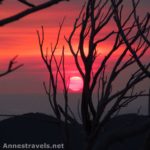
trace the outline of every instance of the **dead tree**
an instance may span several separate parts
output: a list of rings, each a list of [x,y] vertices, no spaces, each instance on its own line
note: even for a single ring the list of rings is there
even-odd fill
[[[49,100],[50,105],[55,116],[60,122],[63,121],[65,122],[65,150],[69,150],[72,148],[70,147],[69,146],[69,137],[68,124],[70,123],[74,124],[77,123],[76,119],[68,104],[68,86],[66,81],[65,64],[65,49],[63,45],[61,56],[59,60],[57,56],[56,56],[58,44],[63,23],[63,21],[60,25],[60,27],[56,41],[55,45],[53,46],[51,43],[50,52],[48,48],[45,51],[44,46],[45,36],[44,32],[44,28],[42,26],[42,30],[41,35],[39,31],[37,31],[38,38],[40,50],[42,59],[48,71],[49,75],[49,82],[47,87],[47,83],[44,82],[43,84],[44,88]],[[64,107],[59,104],[58,95],[58,87],[61,83],[63,86],[63,96],[60,101],[64,100]],[[56,68],[56,71],[54,71],[54,68]]]
[[[4,18],[0,20],[0,25],[1,27],[8,24],[19,20],[26,16],[39,11],[47,8],[59,3],[63,1],[69,1],[67,0],[48,0],[48,1],[41,4],[37,5],[33,3],[28,0],[17,0],[19,4],[20,3],[21,3],[29,8],[25,9],[27,10],[22,10],[22,11],[14,15]],[[24,64],[20,64],[16,66],[13,65],[16,63],[16,58],[18,57],[15,57],[11,60],[10,61],[8,67],[6,71],[0,73],[0,77],[4,76],[20,68]],[[4,0],[0,0],[0,5],[3,5]]]
[[[68,105],[68,88],[66,80],[65,69],[65,57],[64,52],[65,50],[63,46],[62,51],[61,57],[58,61],[58,59],[55,53],[57,52],[57,48],[60,36],[60,33],[62,28],[62,24],[61,23],[60,27],[55,45],[54,44],[54,48],[51,43],[50,52],[47,47],[46,51],[44,48],[45,33],[44,35],[44,29],[42,26],[42,30],[41,35],[39,31],[37,31],[38,38],[41,55],[43,61],[46,66],[49,73],[49,82],[48,87],[44,81],[43,85],[46,93],[48,95],[50,104],[53,111],[57,119],[58,118],[60,121],[63,117],[64,119],[68,118],[67,121],[69,120],[71,122],[75,121],[75,120],[73,116],[69,116],[68,113],[69,106]],[[63,86],[63,92],[65,103],[65,107],[63,108],[59,105],[57,97],[58,91],[58,87],[60,83],[58,80],[61,81],[61,82]],[[54,66],[56,69],[56,71],[53,70]]]
[[[140,21],[137,19],[136,10],[139,3],[131,0],[134,9],[123,17],[123,0],[87,0],[87,3],[82,8],[74,23],[74,25],[69,37],[65,37],[66,40],[78,71],[83,79],[83,87],[81,95],[81,112],[82,122],[86,137],[85,142],[85,150],[92,150],[99,134],[104,132],[103,128],[108,121],[117,114],[120,110],[139,97],[149,96],[145,90],[141,91],[136,91],[136,86],[149,76],[148,75],[150,65],[143,65],[141,60],[149,49],[149,45],[146,39],[149,35],[149,18]],[[49,73],[49,84],[47,89],[45,82],[44,87],[49,99],[51,107],[54,112],[56,117],[60,120],[64,116],[66,124],[76,122],[69,108],[68,101],[68,91],[65,78],[65,67],[64,62],[65,58],[64,51],[64,47],[62,50],[62,54],[60,60],[56,58],[55,54],[57,47],[62,26],[61,23],[56,43],[54,47],[51,46],[51,53],[49,54],[47,49],[44,54],[44,30],[42,27],[42,34],[38,33],[38,37],[41,55]],[[111,141],[117,140],[118,134],[126,137],[137,131],[132,130],[132,132],[124,132],[120,131],[116,134],[114,133],[107,139],[104,147],[107,148],[107,144]],[[64,88],[64,96],[65,104],[64,108],[59,105],[57,94],[58,90],[58,84],[62,84]],[[103,53],[104,57],[99,57],[100,51],[104,52],[103,47],[101,47],[102,43],[110,42],[110,39],[114,43],[107,49],[110,51]],[[124,81],[123,85],[116,90],[115,87],[117,80],[124,78],[123,74],[130,70],[130,73]],[[74,46],[74,37],[78,38],[77,42]],[[55,64],[56,72],[53,71],[53,64]],[[145,130],[146,128],[142,124],[142,130]],[[106,28],[110,30],[104,34]],[[58,82],[60,76],[62,83]],[[113,29],[108,27],[113,24]],[[149,126],[149,121],[145,126]],[[117,57],[115,54],[118,52]],[[83,66],[82,68],[81,62]]]
[[[88,0],[86,5],[84,5],[79,15],[76,19],[73,29],[70,35],[66,40],[70,48],[70,50],[74,58],[76,66],[81,75],[83,79],[83,84],[81,108],[81,113],[83,126],[87,137],[86,142],[86,150],[91,150],[93,147],[96,140],[97,135],[102,131],[103,127],[121,108],[125,107],[134,100],[141,96],[149,96],[143,92],[145,91],[136,92],[135,90],[137,85],[147,78],[147,73],[150,66],[149,65],[145,66],[142,64],[140,60],[149,49],[149,45],[147,43],[143,38],[139,32],[133,33],[134,31],[138,29],[136,22],[132,17],[137,7],[138,2],[127,16],[122,19],[123,7],[123,0],[115,0],[110,2],[109,0]],[[118,78],[123,78],[122,74],[126,72],[130,67],[135,65],[136,63],[141,67],[136,70],[132,71],[129,77],[119,90],[114,90],[115,83]],[[109,51],[102,60],[98,57],[100,48],[103,43],[110,40],[112,38],[114,42],[111,48],[108,47]],[[148,37],[149,33],[148,22],[144,19],[139,23],[142,27],[142,33]],[[107,73],[106,68],[107,70],[110,64],[109,62],[116,52],[119,52],[119,56],[114,61],[112,69]],[[117,24],[109,32],[103,35],[103,30],[112,22]],[[78,35],[78,48],[75,47],[73,43],[73,38]],[[98,90],[97,104],[93,97],[96,89]],[[96,60],[99,60],[99,64],[96,68],[96,71],[94,71],[94,65]],[[80,57],[84,68],[81,67],[79,59]],[[132,55],[128,55],[129,51]],[[131,47],[134,46],[134,49]]]

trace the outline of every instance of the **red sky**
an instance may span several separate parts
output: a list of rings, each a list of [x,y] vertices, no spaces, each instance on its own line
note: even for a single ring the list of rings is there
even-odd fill
[[[62,20],[64,16],[66,16],[66,20],[62,31],[62,35],[61,38],[62,40],[65,32],[66,36],[69,32],[73,23],[73,19],[77,14],[79,8],[81,8],[76,6],[78,5],[72,5],[72,3],[69,3],[65,2],[50,8],[31,15],[26,17],[23,19],[19,21],[5,26],[1,28],[0,29],[0,39],[1,43],[0,47],[1,51],[1,56],[3,55],[12,56],[17,54],[21,56],[28,55],[39,55],[39,51],[37,37],[36,31],[40,29],[42,25],[43,25],[45,29],[47,42],[51,43],[55,43],[56,36],[58,31],[59,24]],[[0,6],[1,12],[2,12],[0,17],[3,18],[4,16],[8,16],[15,13],[24,8],[24,9],[26,8],[22,5],[8,0],[4,3],[5,4]],[[61,45],[63,45],[62,42],[61,40]],[[14,12],[11,10],[15,10]]]
[[[49,43],[55,43],[56,36],[58,31],[59,24],[62,20],[65,15],[66,18],[62,32],[61,37],[60,43],[60,47],[65,44],[64,38],[64,35],[69,35],[73,25],[73,23],[78,14],[83,2],[82,0],[72,0],[69,2],[64,2],[47,9],[31,15],[26,17],[23,19],[0,28],[0,42],[1,40],[0,48],[0,52],[1,56],[6,55],[10,57],[11,57],[17,54],[18,55],[22,56],[29,55],[39,55],[39,51],[37,37],[36,31],[41,29],[40,28],[42,24],[45,28],[47,45]],[[3,5],[0,5],[0,19],[18,12],[19,10],[26,9],[26,7],[25,6],[21,4],[16,2],[16,0],[11,1],[9,0],[5,0]],[[149,9],[148,4],[150,5],[150,2],[147,2],[147,0],[143,0],[142,2],[142,6],[144,6],[139,9],[139,13],[142,14]],[[112,28],[112,25],[104,29],[104,34]],[[111,45],[111,41],[102,46],[105,47]],[[32,0],[30,1],[37,2],[37,0],[36,0]],[[127,6],[126,9],[128,9]]]
[[[19,77],[20,72],[22,72],[29,68],[27,75],[30,77],[30,80],[34,80],[31,78],[34,73],[29,71],[32,67],[36,70],[38,67],[40,73],[40,68],[45,68],[42,63],[40,57],[40,53],[38,45],[36,30],[40,30],[41,25],[43,25],[45,29],[46,39],[46,44],[49,45],[49,43],[55,43],[56,37],[58,30],[59,24],[62,20],[65,15],[66,18],[62,32],[59,47],[60,48],[65,44],[64,35],[68,36],[72,28],[74,20],[78,14],[80,9],[83,2],[82,0],[72,0],[69,2],[64,2],[52,7],[30,15],[17,22],[9,24],[3,27],[0,27],[0,63],[1,67],[0,69],[5,67],[9,59],[16,55],[20,55],[18,60],[20,63],[24,63],[24,67],[13,74],[5,78],[13,78],[14,80]],[[3,5],[0,5],[0,19],[16,13],[20,10],[27,8],[24,5],[20,4],[15,0],[9,1],[11,0],[5,0]],[[150,5],[150,2],[146,0],[143,0],[140,9],[139,13],[142,15],[145,11],[147,11]],[[107,50],[110,46],[113,41],[113,39],[102,45],[103,49]],[[110,25],[102,32],[107,33],[113,27]],[[5,86],[11,82],[14,84],[11,79],[9,83],[5,81]],[[45,79],[40,76],[41,82]],[[15,90],[20,89],[18,84]],[[23,74],[21,78],[26,78]],[[33,2],[37,2],[37,0],[32,0]],[[128,10],[128,4],[125,9]],[[69,51],[67,50],[67,55]],[[36,87],[34,90],[36,91]],[[25,90],[21,90],[24,92]],[[99,52],[103,53],[102,51]]]
[[[64,35],[68,36],[72,28],[74,20],[78,14],[82,4],[85,0],[70,0],[70,2],[64,2],[55,6],[28,16],[14,23],[9,24],[3,27],[0,27],[0,71],[4,70],[7,66],[9,59],[19,54],[18,63],[24,63],[24,66],[20,69],[0,79],[0,114],[17,114],[36,111],[49,113],[50,107],[42,85],[43,81],[48,81],[48,73],[40,57],[40,53],[37,38],[36,31],[41,29],[40,28],[42,24],[45,27],[46,43],[55,43],[56,37],[58,30],[59,24],[65,15],[66,18],[62,32],[59,47],[60,49],[64,43],[65,45],[64,38],[63,40]],[[4,5],[0,5],[0,19],[16,13],[20,10],[27,8],[21,4],[17,4],[17,0],[4,0]],[[66,70],[67,78],[74,76],[78,76],[79,74],[74,65],[73,59],[67,55],[66,62]],[[141,5],[138,13],[141,17],[146,11],[149,11],[150,5],[150,0],[141,0]],[[113,40],[111,40],[104,44],[100,50],[101,54],[100,57],[104,57],[103,53],[104,49],[106,51],[110,47]],[[75,95],[71,95],[72,105],[73,111],[77,111],[74,103],[78,103],[79,98]],[[129,72],[125,73],[122,81],[122,76],[117,82],[115,88],[123,85],[126,77]],[[103,31],[104,34],[110,30],[115,27],[111,25]],[[129,12],[129,5],[128,0],[126,2],[125,12]],[[149,82],[145,82],[140,88],[149,87]],[[134,107],[139,104],[139,107],[147,101],[141,102],[143,103],[134,104]],[[148,53],[144,60],[147,61],[148,60],[150,53]],[[34,2],[38,1],[42,2],[47,0],[30,0]],[[97,61],[95,67],[98,65],[99,61]],[[118,56],[116,55],[114,59]],[[62,100],[62,95],[60,99]],[[111,61],[113,62],[113,58]],[[68,55],[68,49],[67,52]]]

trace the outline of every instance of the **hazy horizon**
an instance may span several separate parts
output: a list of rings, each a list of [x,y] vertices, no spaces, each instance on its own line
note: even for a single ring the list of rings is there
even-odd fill
[[[31,15],[24,18],[23,19],[0,28],[0,42],[1,40],[0,49],[0,71],[5,70],[10,59],[16,55],[20,56],[17,59],[18,64],[24,64],[24,66],[16,71],[0,79],[0,114],[18,114],[32,112],[41,112],[49,114],[51,113],[49,103],[43,87],[43,81],[48,82],[48,73],[40,56],[39,48],[36,31],[41,29],[41,25],[45,26],[46,42],[45,47],[49,46],[51,43],[55,44],[56,39],[59,27],[59,24],[62,20],[65,15],[66,19],[62,31],[58,48],[57,54],[60,58],[61,54],[62,46],[65,45],[66,51],[66,73],[67,79],[76,76],[81,76],[75,66],[72,56],[71,56],[67,45],[64,39],[64,34],[68,37],[73,27],[74,20],[78,16],[81,6],[81,2],[78,0],[73,0],[67,3],[65,2],[51,8],[36,13]],[[16,4],[11,1],[4,1],[4,8],[0,5],[2,14],[2,18],[8,16],[12,13],[15,13],[22,9],[26,8],[20,4]],[[123,112],[137,112],[137,109],[142,105],[141,115],[147,113],[147,107],[148,98],[143,97],[137,102],[133,102],[130,107]],[[137,65],[131,67],[122,74],[115,83],[114,90],[117,90],[121,88],[133,70],[137,69]],[[112,39],[107,42],[103,44],[99,51],[100,53],[99,60],[102,60],[110,49],[114,41]],[[138,13],[141,17],[142,15],[149,10],[150,1],[144,0],[140,4]],[[78,96],[76,98],[75,93],[70,92],[70,104],[77,116],[77,110],[76,108]],[[149,80],[147,80],[138,86],[136,90],[148,90],[149,86]],[[107,69],[108,76],[113,66],[114,61],[119,55],[120,52],[115,54],[108,64],[110,65]],[[102,36],[106,34],[112,30],[113,24],[109,23],[107,28],[102,32]],[[142,62],[148,62],[149,60],[150,52],[147,52]],[[130,3],[125,2],[126,9],[128,12],[131,8]],[[94,67],[93,70],[94,72],[100,62],[98,59]],[[74,41],[75,47],[78,39],[75,37]],[[62,89],[62,84],[59,84],[59,90]],[[52,69],[56,71],[56,67]],[[79,95],[79,92],[76,94]]]
[[[27,57],[21,57],[17,60],[21,63],[24,63],[24,66],[16,71],[0,79],[0,114],[10,114],[15,115],[27,113],[32,112],[39,112],[49,114],[53,114],[50,107],[49,103],[48,98],[44,90],[43,83],[44,82],[48,82],[48,76],[49,76],[46,68],[41,58],[37,56],[33,57],[29,57],[25,56]],[[141,112],[139,113],[143,114],[147,114],[148,110],[148,97],[142,97],[140,101],[140,98],[136,101],[130,104],[128,108],[123,109],[122,113],[132,113],[132,112],[136,113],[138,109],[142,106]],[[78,119],[78,100],[80,97],[80,92],[74,92],[70,90],[69,91],[69,100],[70,106],[73,110]],[[69,62],[66,62],[66,74],[67,78],[74,76],[80,76],[79,72],[75,69],[74,60],[72,59],[65,59]],[[115,83],[114,88],[113,86],[114,91],[116,91],[122,87],[128,77],[129,73],[133,71],[134,70],[136,65],[125,71],[125,74],[122,74],[121,78],[118,78]],[[136,90],[136,91],[141,90],[148,89],[149,85],[149,81],[148,79],[143,82],[144,83],[139,84]],[[63,103],[62,96],[60,93],[62,93],[62,84],[60,80],[59,84],[58,95],[58,101],[61,103],[59,104]],[[4,61],[5,65],[2,66],[6,66],[7,61]],[[71,56],[65,56],[68,57],[73,57]],[[96,91],[95,94],[96,96]]]

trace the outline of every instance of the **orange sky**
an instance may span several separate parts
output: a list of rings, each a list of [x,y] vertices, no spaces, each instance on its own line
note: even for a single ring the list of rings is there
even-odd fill
[[[5,70],[10,59],[16,55],[19,55],[18,60],[17,58],[18,63],[24,63],[24,66],[16,71],[0,79],[0,114],[17,114],[29,112],[44,112],[49,113],[50,108],[49,104],[48,99],[44,91],[43,85],[43,81],[48,82],[48,73],[46,69],[40,56],[36,31],[41,29],[40,28],[42,24],[45,28],[46,40],[46,47],[50,43],[55,43],[56,37],[58,30],[59,24],[62,20],[65,15],[66,18],[60,40],[59,49],[62,45],[66,45],[64,40],[64,35],[68,36],[73,26],[74,20],[77,16],[84,0],[70,0],[70,2],[64,2],[55,6],[28,16],[16,22],[12,23],[0,28],[0,71]],[[0,6],[0,19],[8,16],[14,14],[20,10],[27,8],[21,4],[17,3],[17,0],[4,0],[4,4]],[[79,73],[75,67],[73,59],[69,56],[66,56],[66,75],[68,80],[70,77],[79,76]],[[109,50],[113,42],[113,38],[102,45],[99,49],[100,54],[99,59],[101,60],[105,56],[105,52]],[[114,88],[122,88],[127,77],[134,68],[133,66],[128,72],[126,72],[117,80]],[[141,0],[141,6],[138,12],[141,17],[145,12],[149,11],[150,5],[150,0]],[[77,94],[72,96],[72,92],[69,99],[73,100],[68,103],[72,104],[73,111],[77,111],[74,103],[78,103],[79,97]],[[102,35],[105,34],[111,30],[115,28],[112,24],[103,31]],[[143,89],[149,87],[149,83],[147,79],[139,88]],[[112,69],[112,65],[118,54],[114,56],[112,60],[111,58],[109,69]],[[129,12],[129,5],[128,0],[126,2],[125,12]],[[149,61],[150,52],[147,53],[144,61]],[[100,62],[97,59],[94,70],[96,69]],[[42,2],[47,0],[30,0],[37,3],[39,1]],[[68,48],[66,46],[67,54],[69,54]],[[61,84],[59,84],[59,88],[63,88]],[[59,99],[62,100],[62,96],[59,95]],[[135,105],[139,105],[141,108],[141,102]],[[75,39],[75,45],[77,39]],[[62,103],[62,101],[59,102]]]
[[[15,56],[15,55],[19,55],[18,62],[23,63],[24,63],[26,67],[30,66],[30,68],[34,68],[36,66],[37,68],[41,68],[40,66],[44,66],[40,58],[40,54],[37,37],[36,31],[40,29],[42,24],[45,28],[46,40],[46,48],[51,43],[55,43],[56,38],[59,27],[59,24],[62,20],[65,15],[66,18],[60,39],[59,49],[60,47],[60,50],[62,46],[66,44],[64,39],[64,35],[68,36],[72,28],[74,20],[77,16],[81,7],[81,1],[79,0],[72,0],[69,2],[65,2],[52,7],[30,15],[16,22],[7,25],[3,27],[0,27],[0,63],[1,67],[0,69],[5,67],[9,59]],[[9,1],[11,0],[5,0],[4,5],[0,5],[0,18],[3,18],[13,14],[19,11],[19,10],[26,9],[25,5],[19,4],[15,1],[17,0]],[[99,52],[104,56],[106,51],[108,51],[111,46],[113,42],[113,38],[105,43],[100,47]],[[146,0],[142,0],[142,6],[144,7],[141,7],[139,13],[141,13],[141,15],[146,11],[147,11],[150,5],[150,2]],[[102,34],[102,35],[105,34],[115,28],[114,27],[113,25],[108,25],[110,26],[106,27]],[[68,55],[69,53],[68,48],[66,45],[66,51]],[[20,71],[17,71],[17,73],[14,73],[14,79],[16,74]],[[37,0],[33,0],[31,1],[37,2]],[[128,6],[124,9],[128,10]],[[31,76],[30,72],[27,73]],[[30,59],[30,65],[28,62]],[[147,53],[148,56],[150,53]],[[118,54],[114,57],[115,58]],[[76,38],[75,41],[77,40]],[[38,67],[37,64],[39,65]]]
[[[39,50],[36,31],[41,29],[40,28],[42,24],[45,27],[46,41],[46,47],[49,46],[49,43],[55,43],[56,38],[58,30],[59,24],[62,20],[65,15],[66,18],[62,32],[60,42],[59,48],[66,44],[64,39],[64,35],[68,36],[72,28],[73,24],[74,21],[78,14],[81,7],[81,1],[79,0],[70,0],[72,1],[68,2],[61,3],[45,10],[33,14],[26,17],[21,20],[14,23],[12,23],[0,28],[0,42],[1,40],[0,48],[0,52],[1,56],[8,56],[12,57],[17,54],[18,55],[22,57],[22,56],[35,55],[39,55]],[[0,18],[3,18],[10,15],[17,13],[20,10],[25,9],[27,8],[23,5],[19,3],[13,1],[7,0],[5,0],[3,5],[0,5]],[[148,5],[150,2],[147,2],[147,0],[143,0],[142,2],[144,7],[140,8],[140,13],[148,10]],[[112,43],[112,41],[108,41],[107,43],[103,44],[101,49],[109,49]],[[105,34],[115,28],[114,27],[113,25],[109,25],[105,29],[102,34]],[[37,2],[37,0],[32,0],[33,2]],[[66,50],[68,54],[68,52],[67,47],[66,45]]]
[[[58,5],[31,15],[26,17],[19,21],[5,26],[0,28],[0,37],[1,45],[0,43],[1,56],[3,55],[12,56],[17,54],[22,56],[27,55],[39,55],[39,51],[37,37],[36,31],[39,30],[42,25],[45,27],[46,37],[48,43],[55,43],[56,36],[58,31],[59,24],[62,20],[64,16],[66,16],[66,20],[62,32],[61,41],[61,45],[63,45],[62,43],[64,34],[64,32],[66,36],[69,32],[69,28],[70,30],[73,23],[73,19],[77,14],[79,8],[75,5],[71,6],[73,4],[64,2]],[[10,2],[10,1],[6,0],[6,2],[4,2],[4,5],[0,5],[0,11],[2,12],[0,16],[2,18],[8,16],[17,12],[23,8],[26,8],[20,4]],[[13,13],[12,10],[16,10]]]

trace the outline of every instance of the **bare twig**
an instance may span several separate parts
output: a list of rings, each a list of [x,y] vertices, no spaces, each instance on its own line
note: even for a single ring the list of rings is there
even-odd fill
[[[16,56],[10,60],[8,66],[7,70],[5,72],[1,73],[0,72],[0,77],[2,77],[20,68],[24,65],[23,64],[15,65],[17,63],[16,60],[16,58],[19,56]]]

